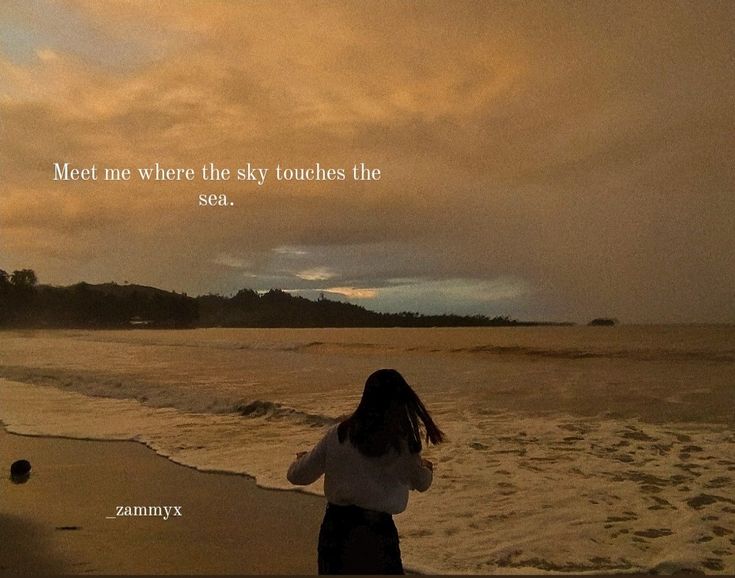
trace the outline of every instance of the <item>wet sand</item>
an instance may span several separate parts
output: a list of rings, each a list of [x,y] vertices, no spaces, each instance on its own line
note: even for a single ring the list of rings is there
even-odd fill
[[[221,573],[226,574],[316,574],[316,538],[323,511],[323,499],[311,495],[259,489],[252,479],[238,475],[201,472],[173,463],[136,442],[77,440],[13,435],[5,432],[0,423],[0,574],[173,574]],[[119,506],[179,506],[181,514],[145,517],[116,516]],[[9,478],[9,464],[18,459],[28,459],[34,467],[28,483],[14,485]]]

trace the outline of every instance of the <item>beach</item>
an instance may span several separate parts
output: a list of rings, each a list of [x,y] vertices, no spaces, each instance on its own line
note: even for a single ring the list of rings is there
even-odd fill
[[[0,577],[13,574],[315,574],[326,501],[392,511],[404,570],[417,575],[735,575],[735,209],[733,71],[735,0],[393,2],[261,0],[0,0],[0,498]],[[342,440],[385,462],[350,465],[331,437],[318,449],[306,487],[288,482],[289,466],[338,429]],[[403,491],[416,482],[400,465],[407,458],[430,461],[434,478],[427,491]],[[9,469],[24,458],[34,466],[28,483],[13,484]],[[403,378],[374,390],[370,377],[383,368]],[[421,454],[393,460],[378,450],[405,445]],[[322,569],[329,539],[322,533]]]
[[[140,443],[120,441],[97,441],[13,435],[0,428],[0,453],[2,472],[0,488],[0,575],[33,574],[316,574],[316,540],[323,510],[323,499],[294,492],[259,489],[251,478],[234,474],[200,472],[162,458]],[[171,506],[168,520],[161,516],[116,516],[119,506]],[[29,459],[34,470],[26,484],[12,484],[8,475],[10,464],[17,459]]]
[[[0,448],[3,469],[14,459],[27,458],[35,465],[32,479],[22,487],[3,482],[2,496],[27,499],[24,516],[3,497],[2,512],[21,524],[43,524],[38,543],[84,564],[72,572],[313,573],[316,569],[315,546],[324,497],[322,480],[296,493],[284,475],[296,452],[310,449],[331,425],[357,406],[366,376],[379,367],[397,367],[415,388],[448,438],[446,443],[423,450],[436,467],[431,490],[412,494],[406,511],[396,516],[404,565],[411,572],[447,574],[666,573],[677,571],[730,574],[735,568],[735,437],[733,433],[735,334],[734,327],[611,327],[295,330],[219,329],[180,331],[0,331],[0,420],[9,432],[39,438],[4,436],[13,443],[37,443],[46,451],[38,458],[25,451],[11,457]],[[107,520],[118,506],[182,506],[183,516],[166,520],[130,517]],[[57,516],[36,509],[44,502],[53,503]],[[170,553],[147,552],[153,539]]]

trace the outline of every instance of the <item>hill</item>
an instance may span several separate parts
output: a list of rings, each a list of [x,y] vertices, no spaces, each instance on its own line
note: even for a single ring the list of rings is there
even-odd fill
[[[314,301],[275,288],[261,294],[251,289],[243,289],[230,297],[212,294],[195,297],[144,285],[111,283],[93,284],[82,282],[63,287],[37,284],[35,273],[28,268],[9,275],[0,269],[0,326],[8,327],[101,328],[150,327],[158,328],[221,327],[430,327],[542,325],[538,323],[516,321],[506,316],[488,317],[483,315],[463,316],[451,314],[426,315],[415,312],[387,313],[376,312],[354,304],[321,298]]]

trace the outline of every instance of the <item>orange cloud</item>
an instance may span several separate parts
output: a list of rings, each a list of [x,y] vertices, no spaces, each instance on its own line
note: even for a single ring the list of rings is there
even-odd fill
[[[48,281],[130,279],[193,292],[237,289],[247,274],[316,282],[314,268],[322,267],[337,288],[367,287],[378,291],[390,276],[443,281],[466,278],[483,284],[501,278],[521,279],[529,289],[508,298],[535,317],[583,317],[605,311],[627,320],[728,320],[735,316],[730,288],[735,284],[732,155],[731,5],[713,2],[695,10],[694,4],[518,4],[460,1],[448,11],[444,3],[281,2],[79,2],[15,3],[2,14],[19,46],[5,45],[0,53],[0,117],[2,124],[0,211],[0,257],[4,268],[31,266]],[[55,183],[49,179],[53,161],[121,167],[147,166],[154,162],[197,168],[209,160],[231,168],[247,163],[346,166],[363,161],[384,171],[379,183],[269,183],[260,190],[238,183]],[[280,271],[278,247],[339,249],[339,260],[289,264]],[[199,210],[194,201],[199,192],[226,192],[236,201],[231,211]],[[73,23],[74,35],[59,35],[58,22]],[[365,265],[360,275],[346,272],[350,261]],[[448,301],[476,299],[446,291]],[[68,245],[68,264],[59,266]]]

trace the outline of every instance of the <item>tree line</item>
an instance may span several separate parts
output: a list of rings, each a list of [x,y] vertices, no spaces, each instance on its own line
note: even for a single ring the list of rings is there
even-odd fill
[[[95,285],[82,282],[66,287],[39,285],[35,273],[28,268],[10,274],[0,269],[0,327],[46,327],[59,328],[72,327],[111,328],[131,326],[131,320],[145,320],[146,325],[177,328],[194,326],[198,317],[198,307],[196,302],[185,295],[137,285],[123,286],[114,283]]]
[[[423,327],[536,325],[513,320],[506,316],[489,317],[482,315],[463,316],[451,314],[426,315],[415,312],[379,313],[351,303],[330,300],[322,297],[315,301],[275,288],[261,294],[251,289],[242,289],[232,296],[210,294],[197,297],[141,285],[109,283],[99,284],[80,283],[63,287],[40,285],[34,270],[22,269],[8,273],[0,269],[0,327],[99,328],[147,327],[162,328],[220,327]]]

